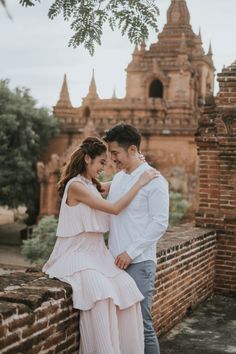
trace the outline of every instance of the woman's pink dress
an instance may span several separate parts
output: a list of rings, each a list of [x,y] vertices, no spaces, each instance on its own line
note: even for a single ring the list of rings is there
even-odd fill
[[[43,269],[51,278],[55,277],[70,284],[73,290],[73,307],[81,310],[80,321],[80,329],[81,339],[79,354],[144,354],[143,322],[141,313],[140,302],[143,298],[134,281],[126,272],[118,268],[114,263],[114,259],[105,245],[103,235],[109,228],[109,217],[106,213],[93,209],[82,203],[71,207],[66,204],[68,187],[73,182],[81,182],[98,197],[102,198],[94,185],[83,177],[78,175],[67,183],[62,200],[57,231],[57,239],[51,255]]]

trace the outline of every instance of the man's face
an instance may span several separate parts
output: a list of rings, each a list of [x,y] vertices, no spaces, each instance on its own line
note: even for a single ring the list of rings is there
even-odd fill
[[[115,141],[108,144],[110,153],[111,153],[111,158],[114,163],[115,163],[118,170],[126,169],[129,167],[131,160],[129,152],[129,148],[127,149],[126,149],[122,147],[116,142]]]

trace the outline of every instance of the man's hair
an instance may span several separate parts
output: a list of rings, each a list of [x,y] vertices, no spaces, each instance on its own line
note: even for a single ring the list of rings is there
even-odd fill
[[[141,135],[137,129],[133,126],[128,124],[124,124],[122,123],[114,126],[112,128],[105,132],[105,136],[103,138],[107,143],[112,142],[116,142],[122,147],[126,149],[128,149],[131,145],[135,145],[139,151],[141,140]]]

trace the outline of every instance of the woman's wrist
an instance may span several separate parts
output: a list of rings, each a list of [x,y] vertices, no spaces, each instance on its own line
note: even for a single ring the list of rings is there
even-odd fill
[[[143,182],[142,181],[139,177],[139,180],[137,182],[137,187],[140,189],[146,184]]]

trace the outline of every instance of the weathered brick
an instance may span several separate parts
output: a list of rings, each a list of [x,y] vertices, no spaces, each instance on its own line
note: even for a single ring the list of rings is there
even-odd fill
[[[58,324],[56,326],[57,331],[65,330],[71,325],[75,325],[73,324],[77,323],[77,317],[71,317],[73,318],[69,318],[62,322],[61,322]]]
[[[28,353],[28,351],[32,348],[35,343],[35,339],[34,338],[30,338],[25,341],[17,341],[17,344],[14,346],[9,347],[11,348],[6,348],[7,346],[3,347],[7,349],[2,351],[3,354],[23,354]],[[16,342],[12,343],[13,344]]]
[[[0,351],[9,346],[17,342],[19,339],[20,338],[18,333],[14,333],[10,334],[6,337],[0,340]]]
[[[0,328],[0,339],[6,336],[7,329],[7,325],[5,324],[6,325],[1,325]]]
[[[59,304],[52,304],[54,305],[50,305],[44,308],[42,308],[38,309],[35,313],[37,321],[38,320],[39,320],[45,317],[49,317],[48,316],[57,312],[59,308]]]
[[[60,322],[62,320],[66,319],[70,314],[69,310],[67,309],[63,309],[65,310],[62,310],[56,314],[52,317],[51,317],[49,321],[49,325]]]
[[[32,313],[22,318],[12,320],[8,325],[8,328],[10,332],[13,332],[15,329],[20,328],[26,326],[30,326],[34,323],[35,319],[35,315]]]
[[[55,350],[55,354],[59,353],[63,351],[63,349],[66,349],[75,343],[75,337],[70,337],[70,338],[65,341],[66,342],[60,343],[60,344],[56,346]]]
[[[74,344],[76,345],[73,345],[69,348],[67,350],[65,354],[77,354],[79,351],[79,344]]]
[[[43,344],[42,350],[51,349],[49,348],[54,347],[59,343],[64,341],[66,337],[66,335],[65,331],[60,331],[62,332],[57,332],[48,338],[47,338]]]
[[[42,322],[38,322],[33,325],[30,326],[22,331],[22,338],[26,338],[31,336],[31,335],[40,331],[45,328],[47,328],[48,321],[46,320]]]

